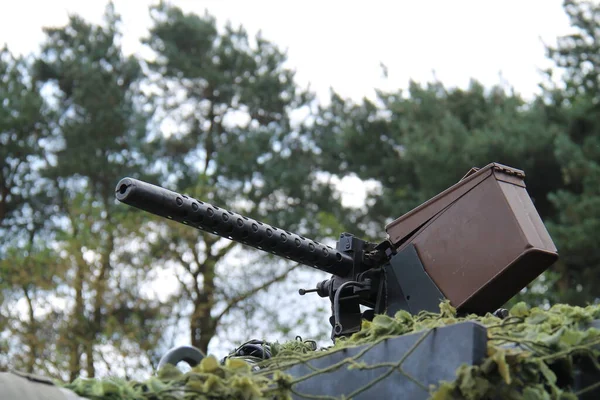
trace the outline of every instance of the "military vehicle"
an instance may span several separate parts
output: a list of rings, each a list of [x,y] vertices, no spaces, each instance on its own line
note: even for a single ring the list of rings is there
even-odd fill
[[[299,294],[315,293],[330,300],[332,313],[330,319],[332,340],[359,332],[363,320],[371,320],[378,314],[394,315],[401,309],[415,315],[423,311],[437,312],[442,301],[447,301],[462,314],[506,314],[499,308],[557,260],[557,250],[526,190],[523,171],[493,162],[482,169],[473,168],[456,184],[386,226],[386,239],[373,244],[348,233],[341,233],[335,249],[292,232],[136,179],[124,178],[116,186],[116,198],[123,203],[184,224],[332,274],[330,279],[320,282],[312,289],[300,289]],[[460,364],[477,364],[485,357],[486,331],[480,325],[467,323],[440,329],[421,346],[407,367],[413,375],[430,385],[453,377]],[[307,395],[347,396],[374,379],[374,372],[342,370],[313,377],[300,383],[297,388]],[[357,398],[388,398],[400,392],[405,399],[427,398],[428,392],[403,374],[361,393]],[[375,363],[392,362],[413,346],[418,336],[408,335],[375,347],[360,361]],[[286,370],[294,376],[306,375],[315,369],[324,369],[362,350],[354,350],[316,360],[311,366],[299,365]],[[202,356],[190,348],[173,350],[162,361],[175,364],[183,358],[200,360]],[[240,354],[248,354],[253,348],[240,348]],[[264,352],[253,350],[264,357]]]
[[[377,322],[378,316],[419,315],[438,312],[441,304],[449,304],[459,315],[507,317],[507,312],[502,306],[557,260],[557,250],[526,190],[523,171],[493,162],[483,168],[473,168],[454,185],[385,226],[386,237],[378,243],[372,243],[348,233],[341,234],[334,248],[297,234],[152,184],[131,178],[124,178],[116,185],[116,198],[121,202],[151,213],[332,274],[331,278],[318,283],[311,289],[299,289],[299,295],[314,293],[329,300],[331,305],[331,339],[335,342],[360,333],[365,321]],[[293,397],[370,399],[377,398],[426,399],[440,382],[454,380],[459,366],[480,366],[489,355],[487,346],[490,334],[486,327],[476,322],[464,322],[428,330],[423,334],[413,334],[391,337],[372,346],[349,347],[306,362],[281,366],[285,373],[295,378]],[[187,346],[170,350],[160,362],[159,368],[184,361],[193,366],[201,363],[206,356],[193,347]],[[249,355],[256,359],[267,359],[272,355],[264,342],[256,340],[241,345],[230,357]],[[582,388],[600,382],[600,377],[577,365],[574,381],[560,384]],[[578,398],[595,398],[600,393],[588,390]],[[352,368],[339,368],[350,359]],[[587,327],[600,327],[597,320]]]

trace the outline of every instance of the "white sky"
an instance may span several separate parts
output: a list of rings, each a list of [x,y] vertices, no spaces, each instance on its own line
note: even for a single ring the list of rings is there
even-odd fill
[[[290,65],[296,69],[298,82],[304,84],[309,82],[322,101],[326,100],[331,86],[345,96],[357,99],[374,94],[374,88],[396,89],[406,86],[410,78],[423,82],[432,80],[434,69],[438,79],[448,86],[466,86],[472,77],[489,86],[504,80],[527,98],[534,93],[540,80],[539,69],[550,65],[545,58],[542,42],[554,43],[556,37],[569,31],[568,20],[562,8],[562,0],[466,0],[326,1],[248,1],[180,0],[172,2],[186,10],[203,14],[205,9],[222,23],[229,19],[235,26],[241,24],[252,34],[261,29],[265,38],[288,50]],[[12,51],[25,54],[36,50],[43,37],[41,26],[66,24],[68,13],[76,13],[91,21],[100,22],[106,2],[99,0],[28,0],[13,1],[3,0],[0,10],[0,43],[7,43]],[[124,45],[127,52],[140,52],[139,37],[144,35],[150,22],[148,6],[155,1],[141,0],[115,0],[116,9],[123,17],[125,36]],[[380,61],[389,67],[388,81],[382,80]]]

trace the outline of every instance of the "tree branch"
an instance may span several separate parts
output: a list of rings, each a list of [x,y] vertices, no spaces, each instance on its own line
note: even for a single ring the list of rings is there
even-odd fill
[[[274,283],[284,280],[290,272],[299,267],[297,265],[290,268],[283,273],[267,281],[261,285],[257,287],[253,288],[248,291],[238,295],[231,299],[228,303],[224,310],[220,313],[214,318],[215,324],[237,304],[249,298],[259,292],[264,290]]]
[[[180,252],[174,251],[172,253],[181,263],[184,269],[192,275],[192,276],[195,280],[199,272],[198,270],[194,271],[192,270],[191,265],[191,264],[184,261],[183,256]],[[194,251],[192,248],[192,252]],[[194,258],[196,258],[195,256],[194,254]]]
[[[183,280],[181,276],[179,274],[175,274],[177,279],[181,285],[182,289],[191,301],[193,301],[193,297],[192,293],[188,288],[186,284]],[[183,264],[185,269],[191,273],[193,277],[194,275],[189,267],[189,264],[186,268],[187,263],[184,262],[181,256],[182,255],[177,254],[178,258],[182,264]],[[196,277],[193,278],[196,279]]]
[[[26,299],[28,307],[29,325],[25,329],[27,333],[26,336],[27,343],[30,347],[30,351],[28,355],[27,360],[26,372],[33,373],[36,362],[38,356],[38,352],[39,342],[37,341],[36,330],[36,323],[34,313],[34,309],[33,302],[30,295],[27,285],[23,285],[22,287],[24,295]]]
[[[231,249],[237,245],[237,242],[236,242],[232,240],[232,241],[225,246],[217,252],[217,253],[214,257],[216,260],[217,261],[219,260],[227,254]]]
[[[110,257],[114,250],[114,238],[113,233],[109,228],[108,233],[108,240],[107,247],[102,255],[103,258],[98,276],[91,282],[95,289],[96,293],[95,293],[93,317],[94,330],[99,330],[102,323],[102,309],[105,305],[105,295],[106,293],[109,275],[112,268],[110,260]]]
[[[195,280],[196,280],[202,269],[202,264],[200,260],[200,255],[196,248],[196,242],[192,240],[193,241],[186,240],[187,245],[188,244],[193,256],[194,260],[195,264],[196,262],[197,267],[196,271],[192,272],[190,267],[190,271],[191,273]],[[209,252],[211,247],[205,240],[206,250],[208,252]]]

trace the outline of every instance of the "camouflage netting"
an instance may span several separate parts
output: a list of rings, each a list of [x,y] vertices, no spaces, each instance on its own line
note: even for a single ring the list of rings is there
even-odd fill
[[[389,337],[420,332],[426,333],[434,328],[471,320],[477,321],[488,328],[488,356],[480,366],[460,366],[454,382],[443,382],[436,387],[428,388],[432,399],[573,399],[600,386],[600,381],[584,388],[572,384],[578,367],[584,365],[590,370],[600,372],[599,358],[600,330],[588,327],[592,321],[600,318],[600,306],[576,307],[556,304],[549,310],[527,307],[523,302],[514,306],[507,318],[501,319],[491,315],[458,318],[454,309],[447,303],[441,303],[439,313],[423,312],[415,316],[402,311],[393,318],[386,316],[376,316],[372,322],[364,322],[362,331],[328,349],[315,350],[314,342],[298,340],[282,344],[271,344],[272,359],[267,360],[228,358],[223,366],[214,356],[209,356],[189,372],[184,374],[174,367],[163,368],[158,375],[143,382],[129,382],[113,379],[94,380],[80,379],[65,386],[81,395],[93,399],[290,399],[294,391],[294,383],[325,371],[315,370],[309,376],[294,378],[282,372],[286,367],[348,347],[367,344],[366,349]],[[327,369],[366,367],[349,358]],[[402,363],[412,350],[409,350],[396,364],[389,365],[390,373],[395,370],[402,372]],[[306,398],[330,398],[308,396]]]

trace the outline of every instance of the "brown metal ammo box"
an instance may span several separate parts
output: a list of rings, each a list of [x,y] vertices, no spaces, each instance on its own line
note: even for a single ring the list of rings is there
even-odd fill
[[[493,163],[481,169],[473,169],[456,184],[386,226],[390,242],[399,250],[412,243],[415,247],[426,272],[451,304],[461,311],[481,314],[500,307],[558,259],[557,250],[530,198],[525,188],[523,171]]]

